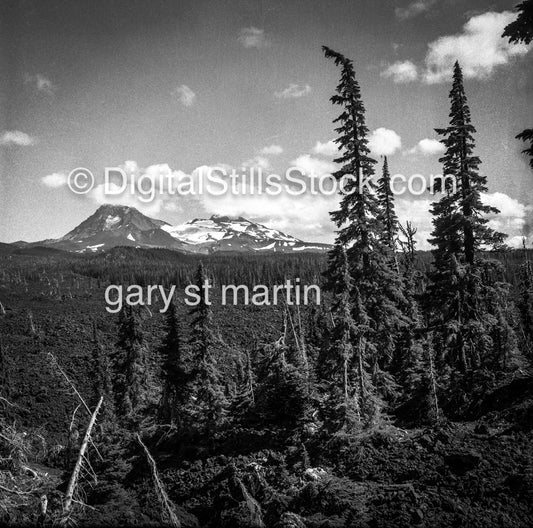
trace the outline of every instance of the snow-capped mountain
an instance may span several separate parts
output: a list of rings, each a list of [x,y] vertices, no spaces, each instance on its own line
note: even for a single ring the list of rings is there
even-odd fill
[[[162,247],[173,249],[182,249],[183,244],[169,236],[161,227],[168,224],[163,221],[150,218],[144,215],[134,208],[125,206],[105,204],[98,208],[96,212],[64,236],[58,239],[48,240],[36,244],[50,246],[68,251],[81,253],[102,251],[117,246]]]
[[[299,251],[307,249],[311,249],[311,245],[282,232],[248,220],[242,217],[232,218],[234,217],[213,215],[208,219],[196,219],[177,226],[164,225],[160,228],[168,233],[174,238],[182,242],[195,246],[209,247],[213,251]],[[314,245],[315,250],[323,250],[323,245]]]
[[[330,246],[318,243],[306,243],[292,236],[240,217],[236,218],[215,215],[208,219],[196,219],[174,227],[165,222],[145,216],[136,209],[131,207],[115,205],[102,205],[96,212],[63,237],[30,244],[34,246],[40,245],[78,253],[99,252],[118,246],[130,246],[148,248],[163,248],[193,253],[234,252],[276,252],[323,251],[328,250]]]

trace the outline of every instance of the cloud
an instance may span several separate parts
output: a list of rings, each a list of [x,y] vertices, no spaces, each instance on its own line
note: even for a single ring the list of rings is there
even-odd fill
[[[238,40],[244,48],[264,48],[270,46],[270,41],[266,35],[264,30],[253,26],[241,29],[238,38]]]
[[[394,131],[382,127],[377,129],[370,134],[368,143],[371,151],[374,155],[382,155],[387,156],[392,155],[400,149],[401,149],[401,137]]]
[[[417,230],[415,237],[418,250],[430,250],[431,246],[428,241],[433,230],[432,221],[432,216],[430,210],[432,200],[428,199],[396,198],[395,201],[395,208],[400,223],[404,226],[408,220]]]
[[[307,95],[311,92],[311,88],[308,84],[304,85],[299,85],[292,82],[288,87],[280,91],[275,92],[275,97],[284,99],[291,98],[298,98]]]
[[[312,150],[313,154],[322,155],[328,157],[335,157],[340,155],[337,145],[333,140],[323,143],[318,140]]]
[[[419,141],[416,146],[404,153],[407,154],[421,154],[425,156],[431,156],[444,153],[445,151],[445,147],[443,143],[435,139],[426,138]]]
[[[387,78],[392,78],[394,82],[399,84],[406,83],[414,81],[418,79],[418,68],[413,62],[409,60],[399,61],[389,65],[381,74],[382,77]]]
[[[180,210],[183,203],[175,190],[176,185],[185,179],[190,179],[191,176],[180,170],[173,170],[167,163],[155,164],[141,169],[136,162],[131,160],[125,162],[121,167],[127,175],[126,180],[127,184],[125,190],[121,193],[121,181],[112,179],[109,185],[110,192],[106,192],[104,183],[99,184],[86,196],[98,204],[103,204],[107,203],[125,205],[136,208],[145,214],[151,216],[159,215],[163,211],[175,212]],[[197,203],[194,196],[187,195],[184,199],[192,204]],[[137,184],[136,191],[132,193],[133,183]],[[152,187],[154,191],[153,196],[147,191]],[[144,190],[144,194],[139,191],[139,187]]]
[[[265,146],[262,150],[261,148],[260,154],[265,155],[278,155],[282,153],[283,153],[283,148],[280,146],[275,144],[271,144],[273,145]]]
[[[42,177],[41,182],[46,186],[52,188],[58,188],[66,185],[67,181],[67,174],[60,172],[56,172],[58,173],[53,173]]]
[[[437,0],[415,0],[410,3],[404,8],[398,7],[394,10],[397,18],[402,21],[415,17],[428,11],[437,3]]]
[[[492,193],[483,193],[481,197],[483,203],[500,209],[500,214],[492,214],[488,216],[490,227],[509,236],[505,243],[512,247],[521,247],[524,229],[528,216],[533,213],[533,207],[525,205],[504,193],[496,192]],[[421,250],[432,249],[428,241],[433,230],[432,222],[433,218],[430,212],[432,200],[427,198],[414,200],[410,198],[397,198],[395,202],[397,215],[403,226],[409,220],[418,230],[416,238],[418,244],[417,248]],[[439,194],[435,197],[439,200]]]
[[[512,44],[501,37],[505,27],[516,19],[517,14],[509,11],[497,12],[490,11],[479,15],[472,16],[464,25],[461,32],[454,35],[443,36],[429,43],[423,65],[418,66],[411,60],[398,61],[391,64],[381,73],[381,77],[392,78],[395,83],[406,83],[415,81],[419,79],[428,84],[450,82],[455,62],[459,61],[466,79],[489,79],[497,69],[510,63],[512,59],[526,54],[532,48],[524,44]],[[426,2],[413,2],[412,6],[424,4]]]
[[[521,203],[517,200],[504,193],[498,192],[482,194],[482,199],[485,204],[496,208],[500,211],[500,215],[495,215],[495,217],[500,216],[507,219],[512,218],[525,219],[528,207]]]
[[[511,197],[504,193],[498,192],[482,194],[482,199],[484,203],[498,209],[501,213],[488,216],[489,220],[488,225],[494,230],[508,234],[509,237],[505,243],[511,247],[518,248],[522,247],[522,238],[530,235],[529,223],[529,219],[533,218],[533,206],[526,205]]]
[[[196,94],[186,85],[182,84],[175,89],[172,93],[180,102],[183,106],[189,107],[193,105],[196,99]]]
[[[423,78],[426,83],[431,84],[450,80],[454,63],[457,59],[462,66],[465,78],[476,79],[488,79],[498,67],[508,64],[512,58],[526,54],[530,48],[523,44],[511,44],[501,36],[505,27],[516,19],[517,15],[509,11],[499,13],[495,12],[488,12],[470,18],[459,34],[441,37],[429,44],[425,62],[426,70]]]
[[[243,168],[260,168],[263,170],[268,170],[271,166],[270,161],[266,157],[258,155],[250,159],[243,162],[242,165]]]
[[[44,93],[48,95],[53,95],[57,88],[57,87],[50,79],[39,73],[33,75],[27,74],[25,75],[24,84],[31,85],[36,91]]]
[[[35,144],[36,140],[29,135],[23,132],[16,130],[9,131],[5,131],[0,137],[0,145],[7,146],[13,146],[11,145],[20,146],[30,146]]]
[[[322,176],[329,175],[336,171],[337,167],[334,163],[321,159],[315,158],[308,154],[304,154],[290,162],[292,167],[307,175]]]

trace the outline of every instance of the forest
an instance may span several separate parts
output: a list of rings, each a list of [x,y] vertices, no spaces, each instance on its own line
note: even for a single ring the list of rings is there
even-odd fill
[[[509,250],[504,235],[491,229],[487,216],[499,213],[482,202],[488,185],[475,152],[476,131],[460,64],[456,62],[446,107],[450,109],[448,125],[436,129],[446,150],[442,157],[443,173],[454,176],[454,187],[446,180],[432,206],[432,252],[417,251],[414,225],[398,223],[388,161],[371,159],[363,98],[353,61],[325,46],[324,56],[339,78],[331,103],[340,110],[335,125],[339,154],[335,178],[380,176],[372,192],[346,193],[331,216],[338,231],[330,254],[223,255],[191,256],[168,250],[119,248],[90,256],[40,248],[0,247],[0,525],[227,527],[231,528],[531,526],[533,522],[533,256],[530,249]],[[275,285],[298,276],[303,284],[319,284],[324,295],[319,306],[250,306],[174,302],[166,313],[160,313],[161,296],[150,306],[124,306],[116,316],[106,313],[103,293],[109,284],[179,286],[213,284]],[[531,2],[524,2],[522,23],[505,36],[529,43],[532,39]]]

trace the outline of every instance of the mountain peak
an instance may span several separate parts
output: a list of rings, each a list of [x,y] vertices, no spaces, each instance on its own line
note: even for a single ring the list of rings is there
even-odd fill
[[[118,204],[102,204],[95,212],[95,214],[105,212],[128,212],[132,210],[137,212],[142,215],[137,209],[127,206]]]
[[[151,247],[174,249],[195,253],[207,253],[220,251],[229,252],[264,252],[325,251],[330,247],[321,243],[311,245],[285,233],[251,221],[241,216],[219,215],[215,214],[207,219],[198,218],[180,225],[172,226],[163,221],[148,217],[133,207],[123,205],[103,204],[90,216],[61,239],[42,241],[41,245],[82,253],[103,251],[118,246]]]
[[[136,209],[128,206],[111,204],[103,204],[89,217],[75,228],[64,236],[62,240],[80,243],[90,239],[91,242],[97,243],[109,244],[111,238],[120,238],[122,235],[131,241],[135,241],[135,235],[143,231],[156,230],[167,223],[160,220],[153,219],[146,216]]]
[[[215,214],[210,217],[211,222],[212,221],[217,222],[243,222],[252,223],[252,222],[241,216],[236,217],[238,216],[222,215]]]

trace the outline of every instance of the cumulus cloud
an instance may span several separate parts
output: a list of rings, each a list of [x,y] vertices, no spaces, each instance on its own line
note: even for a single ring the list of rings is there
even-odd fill
[[[280,145],[272,144],[261,149],[260,154],[265,155],[278,155],[282,153],[283,153],[283,149]]]
[[[189,194],[170,193],[165,190],[185,183],[188,190],[190,182],[197,191],[200,177],[206,182],[206,170],[224,169],[228,179],[233,167],[220,163],[216,167],[202,166],[189,173],[171,168],[168,164],[164,163],[141,168],[133,161],[127,161],[121,167],[127,175],[127,189],[119,193],[121,181],[111,182],[111,190],[118,194],[106,194],[104,184],[100,183],[86,197],[98,204],[111,203],[131,206],[154,218],[163,213],[174,213],[179,212],[187,217],[215,214],[239,215],[311,241],[332,242],[334,227],[328,213],[339,208],[339,195],[332,193],[310,192],[312,185],[307,185],[306,192],[296,195],[283,193],[272,196],[265,192],[257,178],[253,182],[254,193],[250,192],[250,180],[238,180],[236,195],[226,191],[223,195],[208,192]],[[514,247],[521,247],[522,234],[526,234],[527,218],[533,218],[533,207],[526,205],[504,193],[496,192],[483,194],[482,198],[485,203],[499,209],[501,213],[497,215],[492,214],[488,216],[490,226],[509,235],[508,244]],[[395,201],[398,217],[403,224],[410,220],[417,229],[418,249],[431,249],[428,240],[433,229],[430,208],[433,198],[428,193],[418,198],[408,195],[397,196]],[[309,154],[304,154],[291,161],[292,165],[306,177],[328,175],[335,171],[335,164],[324,159],[315,158]],[[150,182],[170,182],[170,186],[156,187],[163,192],[157,192],[153,200],[147,202],[142,200],[142,195],[131,192],[131,181],[142,176]],[[56,188],[66,185],[66,176],[62,171],[41,177],[42,184],[52,188]],[[217,170],[215,175],[224,178],[223,172]],[[287,179],[281,178],[282,183],[287,183]],[[326,192],[331,188],[326,185]]]
[[[318,140],[312,150],[313,154],[322,155],[328,157],[337,157],[340,153],[337,144],[332,140],[323,143]]]
[[[46,186],[52,188],[58,188],[66,185],[67,181],[67,177],[65,173],[60,172],[56,172],[42,177],[41,182]]]
[[[31,86],[36,90],[40,92],[44,93],[48,95],[53,95],[57,88],[57,87],[50,79],[39,73],[32,75],[26,74],[24,79],[24,83]]]
[[[415,17],[428,11],[437,3],[437,0],[416,0],[409,3],[405,8],[397,7],[395,10],[396,17],[401,21],[407,20],[407,19]]]
[[[504,193],[498,192],[492,193],[485,193],[482,195],[482,199],[485,204],[496,208],[500,211],[499,215],[494,215],[490,217],[496,219],[499,217],[504,220],[504,223],[509,224],[510,218],[514,227],[523,227],[526,217],[527,207],[516,199],[513,198]]]
[[[450,80],[453,65],[457,59],[460,63],[466,78],[486,79],[491,76],[498,67],[508,64],[512,58],[528,53],[529,47],[523,44],[512,44],[501,37],[505,27],[516,19],[516,13],[506,11],[501,13],[493,12],[488,12],[470,18],[459,34],[441,37],[429,44],[428,51],[425,59],[426,71],[424,75],[425,82],[432,84]]]
[[[394,82],[399,84],[412,82],[418,79],[418,68],[413,62],[409,60],[398,61],[388,66],[385,70],[381,72],[381,76],[385,78],[391,78]]]
[[[29,135],[21,131],[15,130],[5,131],[0,137],[0,145],[7,146],[30,146],[35,144],[36,140]]]
[[[189,107],[193,105],[196,99],[196,95],[194,91],[184,84],[177,87],[172,93],[179,101],[183,106]]]
[[[395,204],[396,212],[400,223],[405,226],[408,220],[417,230],[415,237],[418,250],[427,250],[432,249],[427,239],[431,238],[432,226],[432,217],[430,209],[433,200],[424,198],[419,199],[405,198],[395,198]]]
[[[291,161],[291,166],[307,175],[324,176],[332,174],[337,168],[335,164],[331,162],[313,157],[308,154],[304,154]]]
[[[270,46],[270,41],[265,33],[264,29],[262,29],[252,26],[245,28],[241,29],[238,38],[238,40],[243,47],[248,48],[264,48]]]
[[[401,137],[394,131],[382,127],[377,129],[370,134],[368,144],[371,151],[374,155],[382,155],[387,156],[392,155],[396,152],[401,149]]]
[[[524,44],[511,44],[508,40],[501,37],[505,27],[516,19],[517,14],[509,11],[499,12],[490,11],[472,17],[464,25],[461,32],[453,35],[443,36],[429,43],[423,65],[418,66],[410,60],[398,61],[390,65],[381,73],[382,77],[391,78],[397,83],[403,83],[412,82],[419,79],[428,84],[432,84],[451,81],[454,62],[459,61],[466,79],[489,79],[497,69],[510,63],[514,58],[525,55],[532,48]],[[411,5],[422,4],[425,2],[415,2]]]
[[[97,184],[87,196],[98,204],[110,203],[130,206],[138,209],[148,216],[155,216],[164,211],[176,212],[181,209],[182,203],[179,196],[176,192],[176,185],[185,180],[191,180],[192,176],[180,170],[174,170],[167,163],[155,164],[141,169],[136,162],[131,160],[126,162],[120,167],[126,175],[126,188],[122,190],[123,184],[122,178],[112,179],[110,180],[107,190],[104,183]],[[195,197],[187,195],[186,199],[191,203],[195,203]],[[147,191],[151,189],[155,190],[153,196]]]
[[[493,193],[483,193],[481,197],[483,202],[500,210],[500,214],[492,214],[487,217],[491,228],[508,235],[507,244],[512,247],[521,247],[524,229],[528,216],[533,213],[533,207],[525,205],[504,193],[495,192]],[[397,214],[400,222],[404,225],[409,220],[418,230],[416,237],[418,249],[425,250],[432,249],[427,239],[431,238],[431,233],[433,229],[430,207],[432,203],[432,199],[426,198],[416,199],[400,197],[395,200]],[[440,198],[437,194],[436,199]]]
[[[292,98],[299,98],[309,94],[311,92],[311,88],[308,84],[304,85],[299,85],[292,82],[288,87],[280,91],[275,92],[275,97],[283,99]]]
[[[270,161],[264,156],[259,155],[243,162],[242,164],[243,168],[260,168],[263,170],[268,170],[271,166]]]
[[[500,192],[482,194],[482,198],[485,204],[498,208],[500,214],[489,215],[489,227],[498,231],[509,235],[506,244],[514,248],[518,248],[522,247],[522,241],[524,237],[528,238],[531,234],[530,223],[533,216],[533,206],[523,204],[518,200]]]
[[[432,156],[444,153],[445,151],[445,147],[443,143],[435,139],[426,138],[419,141],[416,146],[406,152],[405,154],[421,154],[425,156]]]

